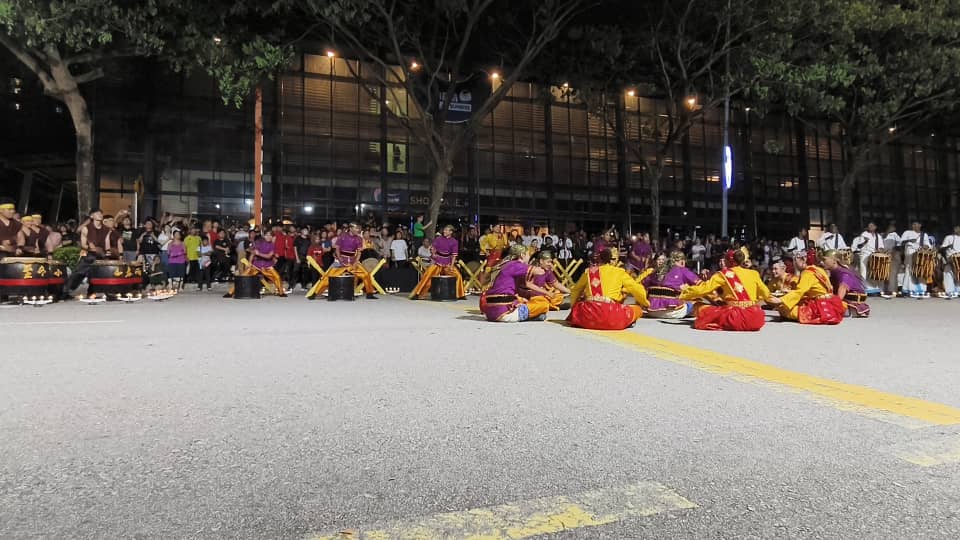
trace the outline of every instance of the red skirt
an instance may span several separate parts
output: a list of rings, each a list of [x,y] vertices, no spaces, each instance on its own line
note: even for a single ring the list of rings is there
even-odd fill
[[[625,305],[613,302],[601,302],[588,301],[579,302],[573,306],[567,320],[572,326],[582,328],[594,330],[623,330],[635,323],[642,313],[638,306]]]
[[[801,324],[824,325],[834,325],[839,324],[843,320],[845,313],[845,307],[842,300],[838,296],[832,295],[826,298],[811,299],[802,302],[798,308],[799,321]]]
[[[747,331],[759,331],[765,324],[765,314],[758,305],[748,307],[730,306],[705,306],[699,309],[694,324],[694,328],[702,330]]]

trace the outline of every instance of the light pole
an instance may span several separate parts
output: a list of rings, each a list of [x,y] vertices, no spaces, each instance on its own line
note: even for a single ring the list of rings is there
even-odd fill
[[[721,237],[728,237],[728,219],[729,215],[728,198],[728,192],[732,184],[733,167],[732,158],[732,151],[729,144],[730,100],[730,20],[731,0],[728,0],[726,28],[726,35],[724,45],[726,49],[726,73],[723,130],[722,163],[722,210]]]

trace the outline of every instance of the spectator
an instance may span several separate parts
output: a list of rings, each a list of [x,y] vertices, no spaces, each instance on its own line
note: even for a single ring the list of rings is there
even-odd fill
[[[306,289],[308,281],[308,267],[306,258],[311,241],[308,227],[302,227],[299,234],[293,241],[295,261],[290,280],[290,288],[295,289],[294,281],[301,286],[301,288]]]
[[[390,248],[392,264],[393,268],[406,268],[408,265],[408,245],[406,241],[403,237],[403,232],[398,230],[390,244]]]
[[[227,237],[226,231],[220,229],[217,234],[217,238],[213,246],[214,248],[213,254],[214,268],[213,272],[214,278],[218,281],[222,281],[226,280],[230,272],[230,258],[231,244]]]
[[[171,241],[168,246],[168,257],[165,269],[168,281],[173,282],[175,287],[182,291],[187,263],[186,247],[183,241],[181,231],[177,231],[173,233]]]
[[[117,230],[118,246],[118,251],[122,252],[123,261],[128,263],[135,262],[138,256],[138,235],[133,225],[132,218],[128,215],[123,215],[119,220],[120,224]]]
[[[154,272],[160,262],[160,246],[155,228],[155,223],[152,219],[148,218],[145,223],[142,231],[136,240],[137,250],[137,258],[142,257],[144,262],[144,272],[148,276]]]
[[[424,215],[421,214],[416,216],[415,222],[413,226],[413,239],[415,243],[421,243],[425,236],[425,228],[430,226],[431,222],[424,224]]]
[[[183,243],[186,250],[187,262],[187,269],[185,281],[190,282],[199,283],[200,275],[200,268],[199,264],[201,239],[197,227],[192,227],[187,237],[183,239]]]
[[[162,225],[162,229],[157,238],[160,249],[160,267],[165,273],[168,262],[168,249],[173,239],[173,234],[170,223]]]
[[[460,250],[460,259],[466,262],[480,261],[480,245],[477,225],[470,225],[467,235],[464,238]]]
[[[209,237],[205,235],[201,239],[201,245],[199,250],[200,256],[199,262],[200,270],[200,279],[198,283],[198,291],[202,291],[205,284],[208,291],[211,290],[212,276],[212,258],[213,248],[210,243]]]
[[[423,237],[421,246],[419,248],[417,253],[422,265],[424,268],[429,267],[432,263],[431,257],[432,257],[431,243],[430,239],[424,238]]]

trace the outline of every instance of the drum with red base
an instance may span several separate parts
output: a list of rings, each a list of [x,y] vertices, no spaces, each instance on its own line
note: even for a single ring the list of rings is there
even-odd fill
[[[98,260],[93,263],[88,274],[88,294],[105,294],[109,297],[113,295],[123,295],[141,290],[143,275],[142,262],[127,263],[117,260]]]
[[[0,297],[16,296],[21,297],[48,296],[48,283],[49,267],[46,259],[29,257],[5,257],[0,262]]]
[[[65,282],[67,278],[67,265],[63,262],[54,260],[48,262],[49,272],[47,276],[48,280],[48,294],[55,300],[59,300],[63,298],[63,290]]]

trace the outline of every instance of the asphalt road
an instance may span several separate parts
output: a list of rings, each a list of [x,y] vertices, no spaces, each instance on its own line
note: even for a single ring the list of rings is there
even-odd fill
[[[932,411],[960,407],[959,301],[875,300],[873,317],[823,329],[773,321],[757,334],[703,333],[681,323],[643,320],[625,334],[587,334],[557,323],[489,324],[471,310],[477,300],[447,305],[394,298],[334,303],[302,299],[225,300],[217,293],[189,293],[163,303],[89,306],[73,302],[41,308],[0,308],[0,538],[309,538],[343,532],[345,538],[462,538],[465,531],[429,532],[430,523],[456,524],[465,510],[485,528],[510,511],[528,528],[504,529],[488,538],[960,538],[960,419],[930,423]],[[880,403],[880,392],[923,400],[905,412],[878,411],[828,397],[806,375],[854,385],[845,396]],[[648,500],[630,501],[617,488],[653,483],[691,504],[635,514]],[[541,517],[552,512],[570,516],[588,491],[616,509],[549,528]],[[747,375],[702,366],[713,357],[762,362],[766,367]],[[668,341],[679,359],[646,350],[648,337]],[[393,534],[365,536],[378,528]]]

